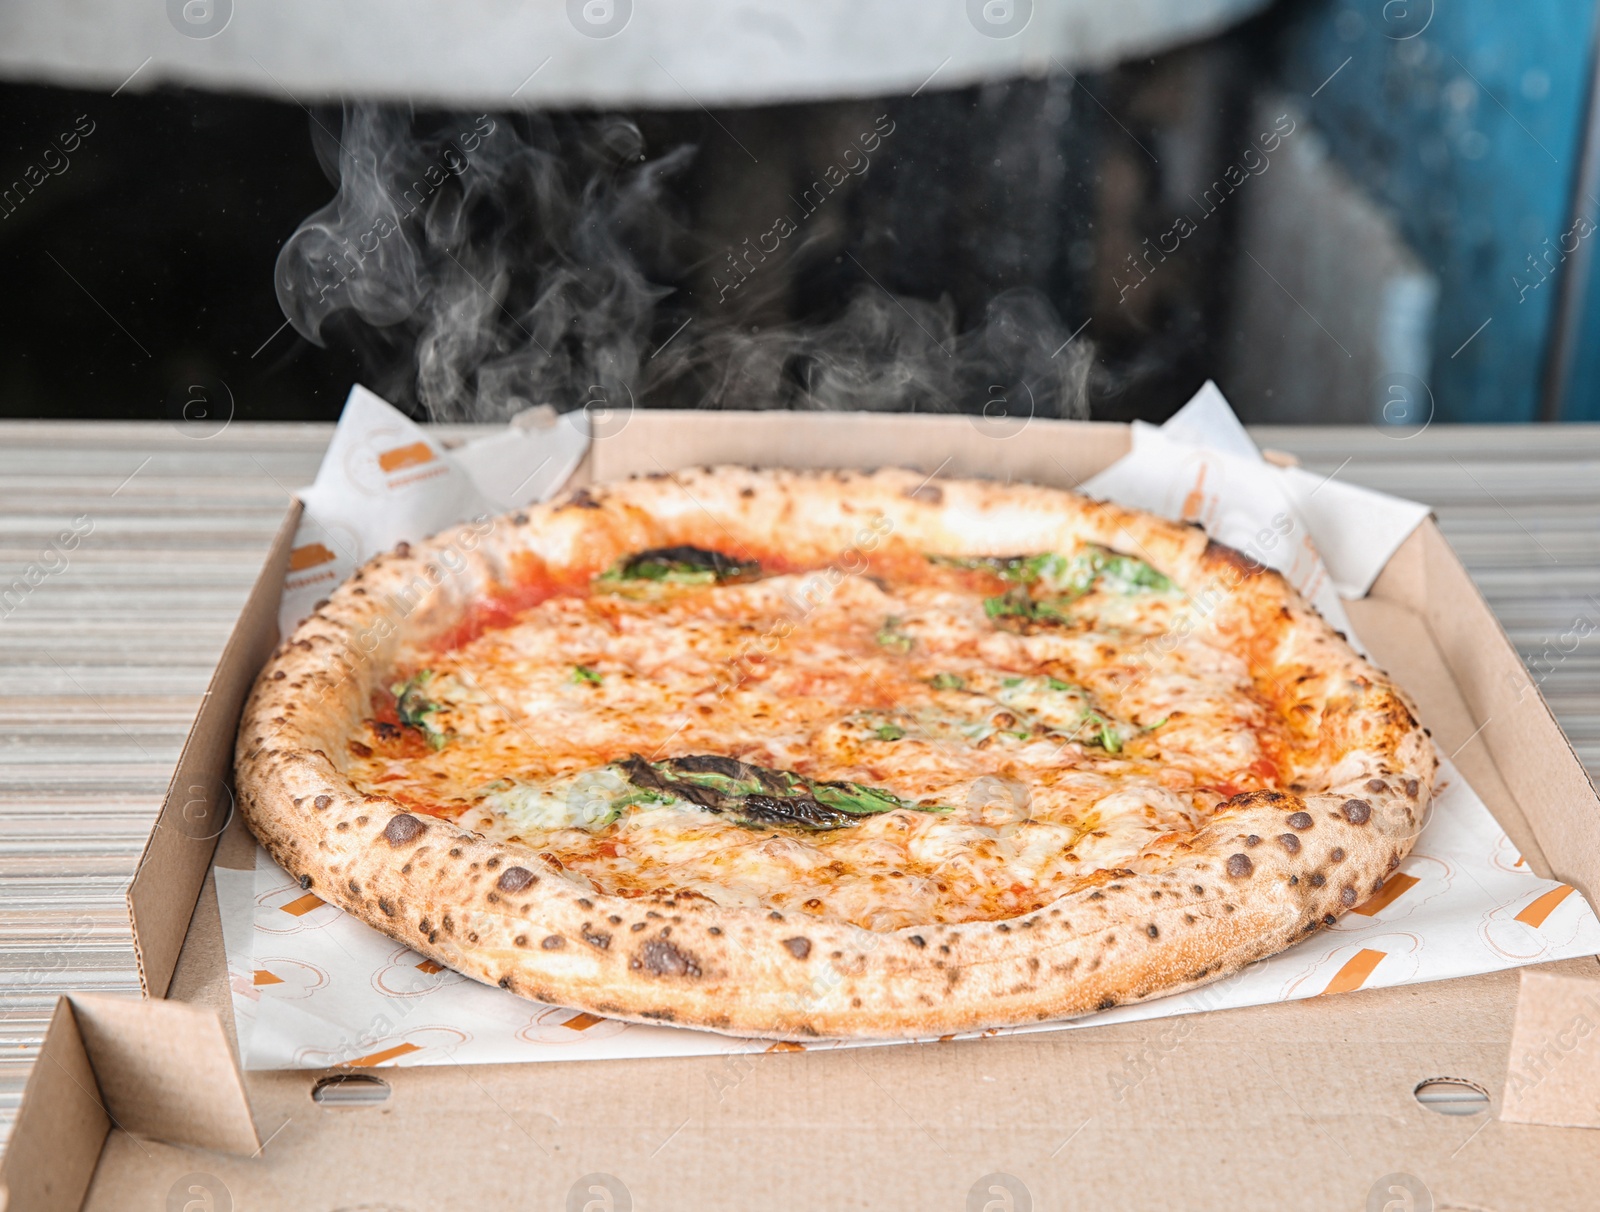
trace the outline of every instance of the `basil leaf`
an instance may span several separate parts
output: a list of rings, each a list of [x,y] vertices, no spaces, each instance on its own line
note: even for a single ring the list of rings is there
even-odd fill
[[[684,586],[723,584],[760,575],[761,567],[757,560],[738,560],[723,553],[687,545],[644,550],[620,560],[597,579],[603,582],[628,582],[661,583]]]
[[[643,791],[673,796],[752,828],[783,825],[817,831],[856,825],[863,816],[904,809],[919,811],[950,811],[946,806],[924,807],[904,800],[888,791],[845,781],[812,781],[792,772],[761,767],[724,756],[696,755],[651,762],[636,754],[617,766],[628,780]]]
[[[419,671],[406,681],[392,685],[390,690],[397,698],[397,714],[402,724],[420,729],[433,750],[441,749],[448,743],[449,735],[435,727],[433,714],[441,710],[441,705],[428,699],[425,694],[425,688],[434,678],[434,671],[425,669]]]
[[[582,684],[600,685],[603,681],[603,675],[584,665],[578,665],[574,668],[571,680],[575,683]]]
[[[901,630],[901,620],[895,616],[887,616],[874,637],[880,646],[903,655],[909,653],[914,644],[914,638]]]
[[[1055,573],[1063,563],[1062,558],[1051,551],[1029,555],[959,557],[928,554],[926,558],[934,565],[968,571],[983,571],[1018,584],[1029,584]]]
[[[1025,586],[1017,586],[1003,595],[984,599],[985,615],[999,626],[1008,626],[1012,629],[1033,625],[1053,626],[1069,624],[1071,620],[1064,608],[1065,602],[1059,599],[1033,598]]]

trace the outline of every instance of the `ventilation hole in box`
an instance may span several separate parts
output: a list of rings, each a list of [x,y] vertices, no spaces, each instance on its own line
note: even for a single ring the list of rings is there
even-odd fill
[[[346,1074],[327,1077],[318,1080],[312,1088],[311,1097],[317,1104],[333,1108],[355,1108],[379,1105],[390,1097],[391,1089],[387,1082],[374,1076]]]
[[[1478,1084],[1465,1079],[1445,1077],[1425,1080],[1415,1088],[1414,1095],[1419,1103],[1430,1110],[1443,1115],[1462,1116],[1473,1115],[1488,1109],[1491,1100],[1487,1090]]]

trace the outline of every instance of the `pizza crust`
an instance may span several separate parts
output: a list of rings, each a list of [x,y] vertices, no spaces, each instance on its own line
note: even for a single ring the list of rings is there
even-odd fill
[[[375,559],[337,590],[270,658],[245,708],[237,747],[240,812],[275,859],[308,889],[445,966],[527,997],[629,1020],[672,1023],[773,1039],[920,1037],[1070,1017],[1210,983],[1304,938],[1371,896],[1410,849],[1429,798],[1437,757],[1400,690],[1358,656],[1281,578],[1191,527],[1054,489],[973,481],[931,481],[908,471],[809,473],[719,467],[593,487],[510,517],[470,524]],[[1141,555],[1176,581],[1196,605],[1196,626],[1210,627],[1317,723],[1318,748],[1296,777],[1311,792],[1257,791],[1234,796],[1195,835],[1169,835],[1102,880],[1012,920],[932,924],[880,932],[809,915],[724,908],[693,898],[624,899],[578,888],[527,846],[491,841],[353,786],[335,759],[359,730],[403,643],[448,633],[486,592],[514,581],[523,552],[583,580],[625,553],[672,544],[771,546],[774,535],[793,562],[851,571],[865,534],[884,527],[924,551],[977,555],[1059,549],[1082,539]]]

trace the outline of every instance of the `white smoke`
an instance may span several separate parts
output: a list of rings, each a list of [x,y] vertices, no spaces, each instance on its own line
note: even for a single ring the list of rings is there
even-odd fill
[[[439,421],[500,421],[533,404],[551,403],[564,412],[595,400],[720,408],[812,408],[981,412],[1003,399],[1007,415],[1084,416],[1092,356],[1086,339],[1071,341],[1049,302],[1035,291],[1006,291],[989,302],[982,325],[959,333],[953,303],[894,296],[876,286],[864,286],[828,321],[752,329],[744,316],[765,302],[755,290],[729,303],[694,299],[672,283],[713,258],[672,215],[670,184],[695,156],[688,145],[649,159],[639,127],[624,118],[556,119],[533,115],[458,115],[424,121],[404,107],[352,103],[338,126],[313,131],[319,155],[339,184],[335,199],[306,219],[280,251],[275,273],[279,303],[298,333],[320,345],[333,325],[362,346],[377,388]]]

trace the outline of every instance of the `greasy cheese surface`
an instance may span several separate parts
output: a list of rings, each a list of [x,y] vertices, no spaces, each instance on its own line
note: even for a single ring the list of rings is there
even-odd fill
[[[736,583],[583,591],[552,597],[456,648],[410,653],[394,683],[412,682],[409,696],[376,696],[365,739],[351,743],[347,770],[355,785],[488,836],[525,845],[536,862],[589,889],[625,896],[694,893],[724,906],[771,908],[842,919],[870,929],[1017,916],[1120,870],[1161,835],[1192,833],[1228,795],[1277,784],[1286,746],[1281,725],[1239,658],[1221,647],[1198,616],[1178,588],[1147,589],[1104,579],[1038,626],[1009,627],[996,601],[1018,590],[995,570],[950,568],[905,551],[876,560],[866,576],[817,569]],[[755,825],[675,797],[641,795],[623,772],[631,754],[649,761],[712,754],[816,780],[838,780],[893,793],[904,805],[831,830]]]

